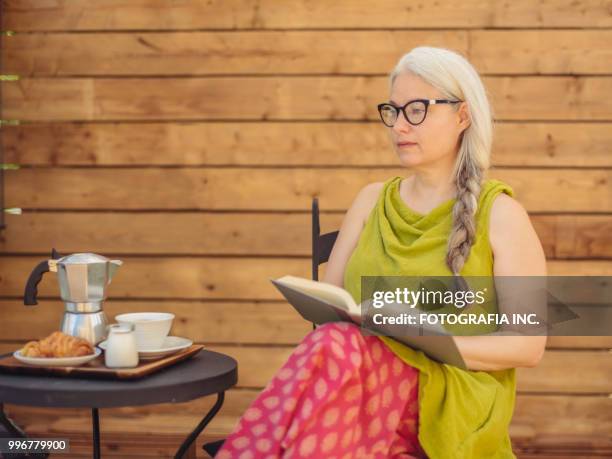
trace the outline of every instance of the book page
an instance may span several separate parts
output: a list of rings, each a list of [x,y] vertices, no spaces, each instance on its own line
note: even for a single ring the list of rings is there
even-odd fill
[[[317,298],[325,302],[345,310],[352,316],[358,316],[362,313],[360,307],[356,305],[352,297],[349,292],[335,285],[319,281],[315,281],[299,277],[288,275],[275,280],[288,286],[299,290],[307,294]]]

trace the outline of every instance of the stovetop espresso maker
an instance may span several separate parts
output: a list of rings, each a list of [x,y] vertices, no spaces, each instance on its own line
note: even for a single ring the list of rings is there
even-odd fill
[[[103,256],[91,253],[77,253],[61,257],[54,248],[50,259],[40,262],[30,274],[25,288],[24,299],[24,305],[37,305],[37,287],[45,272],[57,272],[61,297],[65,304],[65,310],[61,323],[60,330],[67,334],[84,338],[94,345],[104,340],[107,335],[107,319],[102,307],[103,302],[106,298],[106,290],[116,272],[117,268],[124,263],[119,260],[111,260]]]

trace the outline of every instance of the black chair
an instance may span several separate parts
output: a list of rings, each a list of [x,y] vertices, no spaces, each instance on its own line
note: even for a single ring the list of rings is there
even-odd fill
[[[311,215],[312,223],[312,253],[311,257],[312,263],[312,279],[318,281],[318,273],[320,265],[327,262],[331,253],[333,247],[338,235],[339,231],[335,231],[323,234],[320,234],[319,211],[318,198],[313,198]],[[222,439],[216,441],[207,443],[203,445],[203,449],[213,458],[226,440]],[[316,329],[316,324],[313,323],[313,330]]]
[[[317,281],[319,280],[318,275],[319,266],[328,261],[339,232],[338,230],[328,233],[320,234],[318,198],[313,198],[312,207],[312,279]],[[313,331],[317,325],[313,323]]]

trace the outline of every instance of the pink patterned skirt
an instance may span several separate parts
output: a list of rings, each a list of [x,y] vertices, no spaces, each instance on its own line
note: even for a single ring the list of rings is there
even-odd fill
[[[418,371],[401,360],[376,336],[363,335],[358,325],[345,322],[331,322],[322,325],[309,333],[295,349],[286,362],[244,413],[215,457],[217,459],[263,459],[296,458],[353,459],[420,458],[426,457],[418,442]]]

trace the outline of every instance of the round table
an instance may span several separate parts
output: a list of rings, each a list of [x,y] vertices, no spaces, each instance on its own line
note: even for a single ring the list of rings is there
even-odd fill
[[[99,408],[120,407],[164,403],[173,403],[189,401],[206,395],[217,394],[217,399],[214,405],[194,430],[189,434],[176,453],[175,458],[181,458],[198,436],[219,410],[223,403],[225,391],[237,383],[237,362],[231,357],[224,354],[204,349],[194,356],[151,375],[136,380],[113,380],[91,379],[61,376],[33,375],[0,373],[0,407],[5,403],[43,407],[84,407],[92,409],[93,432],[93,458],[100,458]],[[10,432],[17,436],[26,435],[0,409],[0,421]]]

